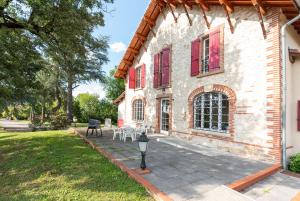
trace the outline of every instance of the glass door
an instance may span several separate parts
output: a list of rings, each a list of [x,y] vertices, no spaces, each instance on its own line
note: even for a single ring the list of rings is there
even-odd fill
[[[168,134],[169,128],[169,114],[170,110],[169,103],[169,99],[162,99],[161,102],[161,123],[160,121],[161,125],[161,133],[163,133]]]

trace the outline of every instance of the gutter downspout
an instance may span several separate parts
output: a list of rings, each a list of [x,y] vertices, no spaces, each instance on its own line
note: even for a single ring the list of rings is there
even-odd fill
[[[287,80],[286,76],[287,60],[287,56],[286,37],[286,30],[287,26],[291,25],[291,24],[300,19],[300,14],[297,16],[289,21],[281,27],[281,41],[282,61],[282,101],[281,108],[282,112],[281,115],[282,137],[282,157],[283,169],[285,170],[287,169],[287,165],[286,146],[286,111],[287,105],[286,107],[287,93]]]

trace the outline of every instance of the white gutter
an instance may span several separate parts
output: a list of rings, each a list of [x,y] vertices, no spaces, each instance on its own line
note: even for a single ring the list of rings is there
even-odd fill
[[[282,141],[282,162],[284,170],[288,169],[287,168],[287,164],[286,147],[286,111],[287,105],[286,107],[287,93],[287,80],[286,76],[287,60],[287,56],[286,37],[286,28],[290,25],[296,21],[300,19],[300,14],[297,16],[289,21],[281,27],[281,41],[282,61],[282,102],[281,106],[282,114],[281,112],[282,121],[281,119],[282,133],[282,137],[281,135]]]

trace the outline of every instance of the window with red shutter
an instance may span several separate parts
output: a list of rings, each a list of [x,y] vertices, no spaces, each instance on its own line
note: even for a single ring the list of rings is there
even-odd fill
[[[154,71],[153,86],[154,88],[163,87],[168,87],[170,83],[170,58],[171,60],[170,48],[165,48],[159,53],[155,55],[154,56]]]
[[[297,130],[300,131],[300,101],[298,101],[298,105],[297,118]]]
[[[195,76],[199,75],[200,65],[200,61],[201,47],[201,43],[200,39],[196,39],[198,40],[193,41],[191,47],[191,76]]]
[[[132,66],[129,70],[129,89],[135,89],[135,68],[133,67]]]
[[[154,73],[153,82],[153,86],[154,88],[158,88],[159,84],[159,74],[160,64],[159,66],[160,60],[160,54],[156,54],[155,56],[154,54]]]
[[[144,88],[145,88],[146,78],[146,66],[144,63],[141,67],[141,87]]]
[[[209,35],[209,68],[209,72],[216,71],[220,69],[220,29],[219,29],[212,31]]]
[[[162,55],[162,69],[161,67],[162,77],[161,75],[162,79],[161,84],[163,86],[167,86],[169,85],[170,75],[170,50],[171,49],[167,48],[163,50]]]

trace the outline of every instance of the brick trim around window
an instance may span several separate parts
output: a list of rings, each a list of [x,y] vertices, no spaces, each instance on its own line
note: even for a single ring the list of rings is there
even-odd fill
[[[233,140],[234,134],[234,116],[236,109],[236,95],[234,91],[230,88],[226,86],[218,84],[214,84],[213,86],[212,84],[211,90],[205,90],[206,86],[203,86],[196,89],[191,92],[188,98],[188,110],[189,114],[188,115],[189,125],[189,129],[193,129],[194,127],[194,100],[195,97],[202,93],[213,92],[219,92],[224,94],[228,97],[229,103],[229,135],[231,136],[218,136],[212,135],[210,136],[214,136],[217,138],[232,138]],[[195,133],[205,133],[200,130],[198,131],[192,131]],[[207,134],[206,131],[205,134]]]
[[[142,100],[143,104],[144,122],[145,120],[147,115],[146,114],[146,108],[145,110],[146,106],[147,102],[146,103],[146,98],[143,96],[137,95],[139,96],[134,96],[131,101],[131,120],[137,123],[139,123],[142,121],[137,121],[133,119],[134,115],[133,105],[134,101],[138,100]]]

